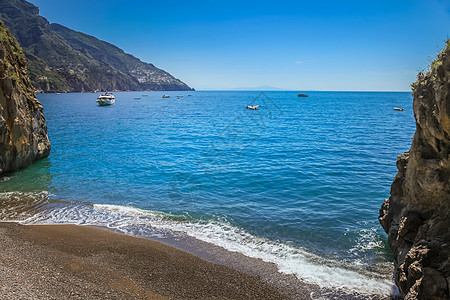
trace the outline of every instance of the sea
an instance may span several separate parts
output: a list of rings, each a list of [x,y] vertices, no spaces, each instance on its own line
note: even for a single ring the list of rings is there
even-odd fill
[[[71,224],[100,226],[131,235],[171,242],[187,237],[275,265],[279,273],[294,275],[300,281],[323,288],[363,295],[385,297],[393,293],[393,261],[385,234],[378,221],[379,209],[390,193],[390,186],[396,173],[396,157],[409,149],[415,129],[411,94],[406,92],[308,92],[309,98],[299,98],[296,91],[214,91],[152,92],[115,92],[116,105],[100,107],[96,103],[97,93],[37,94],[43,106],[52,148],[50,156],[25,169],[0,176],[0,220],[32,224]],[[258,110],[246,109],[247,105],[260,105]],[[393,107],[403,107],[405,111],[395,111]],[[171,98],[161,98],[165,93]]]

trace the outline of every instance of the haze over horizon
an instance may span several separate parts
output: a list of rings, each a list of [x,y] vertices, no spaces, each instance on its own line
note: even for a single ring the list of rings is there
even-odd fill
[[[52,23],[58,23],[101,39],[120,47],[126,52],[167,71],[196,89],[214,89],[223,90],[250,87],[268,86],[283,90],[297,90],[408,91],[418,72],[426,67],[443,46],[450,32],[450,3],[438,0],[422,1],[374,1],[367,3],[352,1],[341,2],[323,1],[313,3],[284,1],[279,2],[263,1],[256,4],[250,1],[220,1],[193,2],[173,1],[169,3],[131,0],[124,5],[123,1],[80,1],[28,0],[40,8],[40,14]]]

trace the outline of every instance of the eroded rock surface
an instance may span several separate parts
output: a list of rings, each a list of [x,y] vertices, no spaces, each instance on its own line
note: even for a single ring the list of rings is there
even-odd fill
[[[19,45],[0,21],[0,173],[11,172],[27,166],[35,161],[48,156],[50,151],[50,143],[47,136],[47,129],[43,113],[43,109],[40,103],[36,98],[33,87],[27,75],[26,62],[25,58]]]
[[[413,108],[416,121],[416,130],[410,150],[398,157],[397,162],[398,173],[395,177],[391,187],[391,196],[381,206],[379,219],[384,229],[388,234],[388,241],[398,265],[395,274],[395,281],[405,299],[450,299],[449,287],[450,281],[450,165],[449,157],[450,151],[450,40],[446,47],[433,63],[429,72],[419,74],[417,82],[412,85],[414,99]]]

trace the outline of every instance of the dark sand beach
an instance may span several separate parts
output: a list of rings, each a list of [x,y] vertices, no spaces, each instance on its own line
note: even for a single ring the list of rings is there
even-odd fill
[[[185,251],[158,241],[125,235],[99,227],[71,225],[41,225],[27,226],[16,223],[0,222],[0,299],[320,299],[324,296],[328,299],[383,299],[374,295],[364,295],[348,294],[342,291],[321,289],[317,286],[301,282],[294,276],[279,273],[274,265],[226,251],[222,248],[196,241],[183,241]],[[200,254],[202,258],[189,252]]]
[[[123,235],[105,229],[93,227],[69,225],[25,226],[14,223],[0,223],[0,299],[7,299],[287,299],[291,297],[255,276],[241,272],[229,267],[209,262],[189,253],[157,241]],[[310,298],[305,293],[304,298]]]

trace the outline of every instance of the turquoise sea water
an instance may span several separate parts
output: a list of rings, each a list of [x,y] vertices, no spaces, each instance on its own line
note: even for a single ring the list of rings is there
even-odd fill
[[[396,156],[409,149],[415,128],[410,93],[346,92],[309,92],[310,98],[298,98],[295,92],[203,92],[166,92],[172,98],[162,99],[163,92],[117,92],[115,106],[97,107],[95,94],[39,94],[38,98],[44,107],[52,149],[50,156],[26,169],[0,178],[0,206],[2,220],[18,220],[30,224],[68,223],[101,225],[134,235],[164,238],[184,234],[253,257],[276,263],[280,271],[294,274],[301,279],[324,287],[339,288],[364,293],[387,294],[392,284],[385,267],[391,263],[386,237],[377,219],[380,206],[389,195],[390,185],[396,173]],[[245,110],[246,104],[259,104],[259,111]],[[405,107],[405,112],[393,111],[394,106]]]

